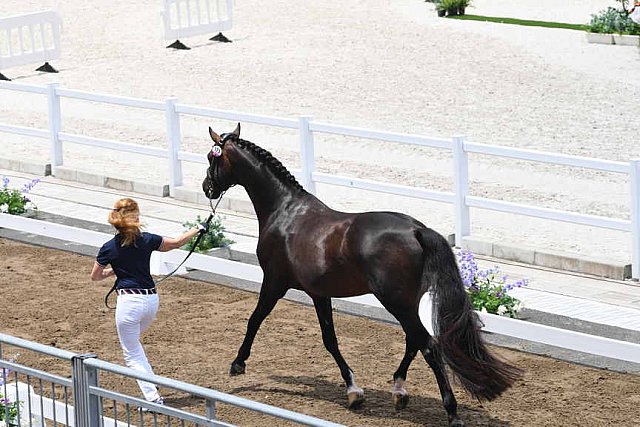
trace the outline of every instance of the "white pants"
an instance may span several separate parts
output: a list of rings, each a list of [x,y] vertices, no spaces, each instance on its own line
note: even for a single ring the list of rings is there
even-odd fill
[[[151,324],[155,318],[159,307],[159,296],[156,294],[150,295],[124,294],[117,297],[116,314],[116,325],[117,331],[123,352],[125,363],[129,368],[148,373],[153,375],[153,371],[146,356],[140,341],[140,336]],[[137,380],[139,386],[146,400],[151,401],[160,398],[157,388],[154,384],[145,381]]]

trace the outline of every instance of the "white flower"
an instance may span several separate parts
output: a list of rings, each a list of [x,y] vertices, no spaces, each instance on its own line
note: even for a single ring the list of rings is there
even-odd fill
[[[1,205],[0,206],[0,213],[4,213],[8,212],[9,207],[8,204],[3,204]],[[2,427],[1,425],[0,427]]]
[[[482,307],[481,312],[482,313],[487,314],[488,312],[486,308],[487,307]]]
[[[4,421],[0,421],[0,427],[6,427],[6,423]],[[2,205],[5,206],[7,205]]]
[[[524,304],[522,301],[518,301],[514,306],[513,309],[514,313],[518,313],[519,312],[524,308]]]
[[[507,311],[507,307],[503,306],[505,305],[500,305],[497,310],[497,314],[501,316],[503,316]]]
[[[32,202],[26,202],[24,208],[27,210],[33,209],[34,206]]]

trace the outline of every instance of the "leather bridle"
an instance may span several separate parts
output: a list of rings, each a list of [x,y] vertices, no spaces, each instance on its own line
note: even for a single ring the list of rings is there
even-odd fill
[[[220,191],[221,195],[235,184],[227,184],[221,181],[219,169],[222,158],[222,150],[227,141],[234,139],[237,140],[238,138],[236,134],[232,133],[226,133],[221,135],[221,139],[219,143],[216,143],[208,155],[210,163],[209,167],[207,168],[208,188],[211,193],[214,188],[214,184]],[[215,147],[220,147],[220,150],[215,150]]]

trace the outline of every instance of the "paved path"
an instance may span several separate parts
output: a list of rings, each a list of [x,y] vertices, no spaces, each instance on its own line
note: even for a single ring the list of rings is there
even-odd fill
[[[635,282],[626,282],[549,270],[494,259],[480,258],[478,263],[483,267],[497,265],[511,278],[525,277],[529,279],[529,287],[514,290],[512,294],[523,301],[526,307],[538,311],[640,332],[640,286]],[[201,206],[171,199],[125,192],[64,181],[50,176],[42,178],[32,191],[32,199],[41,211],[78,219],[105,224],[108,212],[116,199],[127,196],[135,198],[139,203],[143,214],[142,219],[148,230],[165,235],[177,235],[183,231],[182,222],[195,220],[197,214],[205,219],[209,212]],[[254,216],[227,211],[220,211],[228,236],[237,242],[231,247],[236,251],[254,253],[258,227]],[[18,188],[36,176],[0,169],[0,176],[10,177],[10,186]]]

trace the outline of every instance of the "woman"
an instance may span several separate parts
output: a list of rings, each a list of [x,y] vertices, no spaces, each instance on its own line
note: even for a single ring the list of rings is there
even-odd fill
[[[140,335],[150,326],[156,315],[159,305],[159,299],[149,267],[151,253],[156,250],[164,252],[181,247],[198,233],[206,231],[206,226],[200,225],[189,230],[177,238],[164,237],[154,234],[141,231],[138,205],[133,199],[124,198],[117,201],[109,215],[108,221],[117,231],[116,235],[102,246],[96,258],[91,275],[91,281],[99,281],[115,275],[116,279],[115,285],[117,294],[116,319],[116,326],[126,365],[130,368],[154,374],[140,341]],[[139,385],[146,400],[163,405],[163,400],[154,384],[138,380]]]

